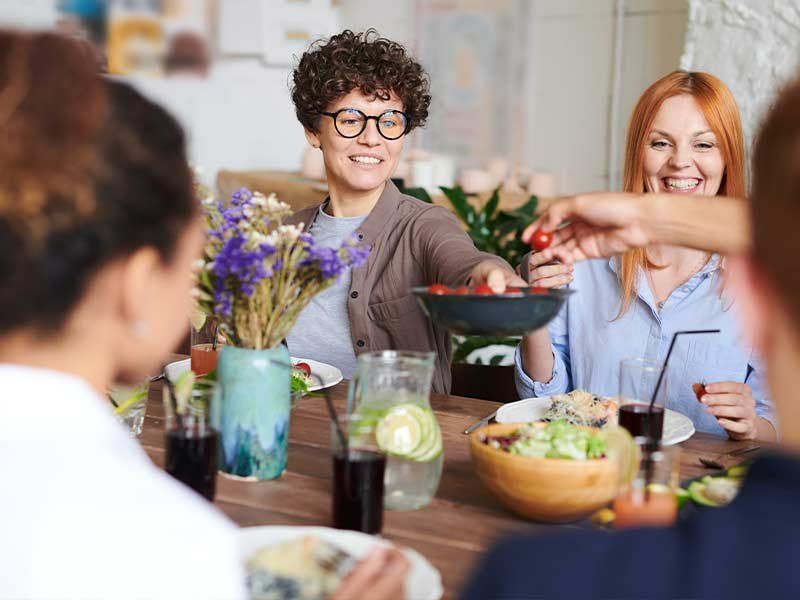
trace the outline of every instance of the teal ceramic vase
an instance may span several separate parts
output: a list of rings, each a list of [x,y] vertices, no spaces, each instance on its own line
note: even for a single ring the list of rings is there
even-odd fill
[[[290,412],[290,390],[291,370],[284,366],[291,363],[288,349],[282,345],[272,349],[260,350],[244,349],[225,345],[222,349],[218,360],[217,374],[220,390],[217,400],[218,405],[212,411],[212,421],[221,435],[221,450],[220,469],[225,473],[241,477],[260,480],[274,479],[280,476],[286,467]]]

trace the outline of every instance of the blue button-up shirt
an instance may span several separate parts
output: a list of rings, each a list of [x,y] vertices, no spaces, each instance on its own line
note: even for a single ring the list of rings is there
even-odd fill
[[[724,430],[697,399],[692,389],[692,383],[732,381],[748,383],[756,400],[756,413],[777,427],[773,404],[767,394],[764,370],[753,350],[742,341],[742,333],[737,321],[735,304],[722,290],[720,258],[715,255],[702,270],[674,291],[659,312],[651,290],[643,273],[639,278],[638,293],[627,312],[617,320],[621,302],[621,290],[618,278],[619,258],[586,261],[575,265],[574,280],[570,288],[576,290],[549,327],[554,357],[554,370],[549,383],[533,381],[522,368],[519,346],[515,354],[517,390],[521,397],[541,397],[581,389],[608,396],[618,396],[620,361],[627,358],[642,358],[664,362],[674,332],[695,329],[720,329],[722,333],[679,337],[671,357],[666,378],[667,407],[689,416],[698,431],[726,435]]]

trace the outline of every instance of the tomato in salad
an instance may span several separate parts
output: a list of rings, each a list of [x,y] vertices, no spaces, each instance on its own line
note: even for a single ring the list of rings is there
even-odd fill
[[[311,373],[311,368],[309,364],[301,361],[294,364],[294,368],[299,370],[301,371],[306,375],[310,375]]]

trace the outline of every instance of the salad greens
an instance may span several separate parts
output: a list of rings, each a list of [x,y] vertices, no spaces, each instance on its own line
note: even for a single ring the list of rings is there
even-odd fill
[[[533,425],[524,426],[516,430],[509,436],[495,436],[487,437],[485,442],[492,447],[504,450],[512,454],[523,456],[547,458],[557,458],[579,460],[603,458],[606,452],[606,443],[601,436],[581,429],[564,421],[560,420],[549,424],[544,427],[537,427]]]

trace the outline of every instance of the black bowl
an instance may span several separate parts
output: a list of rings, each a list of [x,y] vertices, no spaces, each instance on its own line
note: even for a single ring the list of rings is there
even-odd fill
[[[419,301],[425,312],[434,323],[457,334],[464,335],[502,336],[523,335],[546,326],[557,314],[564,302],[574,291],[566,289],[551,289],[546,292],[521,288],[508,293],[492,295],[464,294],[451,294],[439,295],[429,293],[428,288],[418,287],[411,290]]]

